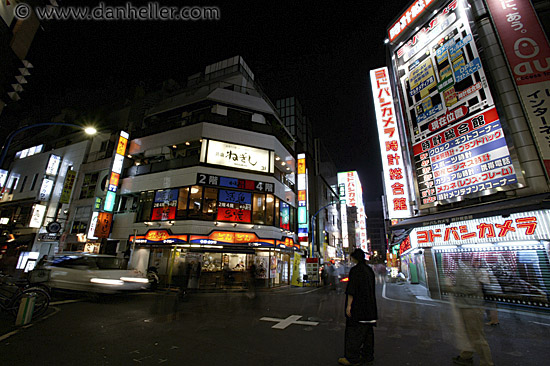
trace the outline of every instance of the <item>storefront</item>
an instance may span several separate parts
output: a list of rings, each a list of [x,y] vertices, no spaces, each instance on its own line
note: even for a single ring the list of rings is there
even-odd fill
[[[453,293],[452,286],[456,270],[463,263],[484,268],[489,274],[490,283],[485,288],[485,296],[487,300],[533,307],[550,308],[550,209],[537,210],[457,221],[414,228],[409,235],[410,248],[404,250],[401,257],[409,269],[413,268],[417,273],[418,281],[422,283],[424,275],[426,284],[433,298],[445,298]],[[407,245],[407,240],[403,240],[402,246]]]
[[[283,238],[279,240],[259,238],[255,233],[246,232],[214,231],[208,235],[174,234],[169,230],[149,230],[143,235],[130,236],[129,241],[134,247],[129,266],[145,273],[149,267],[155,267],[158,271],[160,282],[168,286],[209,289],[246,288],[251,278],[251,266],[256,266],[254,275],[256,284],[262,287],[271,287],[289,284],[290,274],[290,263],[294,252],[300,248],[292,238]]]

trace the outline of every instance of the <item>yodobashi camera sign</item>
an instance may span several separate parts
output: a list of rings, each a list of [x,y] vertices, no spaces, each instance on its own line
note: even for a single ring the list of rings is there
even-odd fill
[[[274,155],[272,151],[231,143],[204,139],[201,154],[201,162],[205,162],[209,164],[220,165],[229,167],[269,173],[273,173],[273,167]]]

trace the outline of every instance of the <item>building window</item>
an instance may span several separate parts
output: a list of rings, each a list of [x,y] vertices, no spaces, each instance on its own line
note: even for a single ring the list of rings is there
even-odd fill
[[[201,217],[202,196],[203,186],[192,186],[190,189],[190,196],[189,203],[188,218],[192,219],[193,218],[200,219]]]
[[[137,218],[137,222],[141,222],[150,220],[152,211],[154,196],[154,191],[149,191],[147,192],[141,192],[139,199],[139,204]]]
[[[203,219],[208,220],[212,220],[216,217],[217,209],[217,198],[218,190],[215,188],[205,188],[204,198],[203,213]]]
[[[22,183],[21,188],[20,186],[20,191],[19,191],[20,193],[23,192],[25,185],[27,181],[27,176],[25,176]]]
[[[274,226],[279,226],[280,221],[280,202],[279,198],[275,198],[275,209]]]
[[[261,194],[254,194],[253,197],[253,223],[258,224],[265,224],[265,195]]]
[[[75,220],[71,228],[71,234],[75,234],[86,233],[87,225],[87,221],[83,221]]]
[[[30,191],[33,191],[35,188],[36,183],[38,176],[38,174],[34,174],[33,178],[31,182]]]
[[[97,183],[99,177],[99,173],[91,173],[85,175],[83,181],[80,195],[79,199],[93,198],[95,196],[95,192]]]
[[[189,187],[184,187],[186,188],[180,188],[179,191],[178,202],[176,218],[179,219],[186,219],[187,217],[187,209],[189,193]]]
[[[274,223],[274,212],[275,200],[273,195],[271,194],[267,194],[266,201],[266,220],[265,224],[268,225],[273,225]]]

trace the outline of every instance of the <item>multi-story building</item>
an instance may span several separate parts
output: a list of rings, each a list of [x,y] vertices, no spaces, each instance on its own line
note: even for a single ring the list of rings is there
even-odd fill
[[[500,292],[487,296],[489,300],[546,308],[550,307],[549,216],[548,206],[550,149],[548,143],[547,110],[550,106],[549,71],[550,47],[537,18],[537,11],[548,12],[548,6],[533,7],[530,1],[519,0],[514,2],[453,0],[449,1],[416,1],[389,26],[388,33],[389,69],[381,68],[370,72],[381,144],[388,215],[395,244],[400,246],[401,268],[413,281],[425,285],[432,297],[441,298],[452,292],[448,285],[459,263],[480,263],[497,278],[501,288]]]
[[[292,137],[279,119],[274,107],[254,82],[255,77],[241,57],[237,56],[208,66],[204,72],[189,77],[185,88],[176,91],[168,98],[163,98],[148,109],[142,123],[129,130],[128,148],[125,154],[116,201],[113,206],[112,230],[108,238],[118,241],[118,248],[131,250],[130,266],[144,272],[151,266],[157,267],[164,282],[178,281],[189,271],[200,274],[200,287],[215,287],[244,284],[247,268],[255,263],[258,277],[270,285],[289,283],[290,260],[296,250],[301,250],[297,238],[295,178],[296,164]]]

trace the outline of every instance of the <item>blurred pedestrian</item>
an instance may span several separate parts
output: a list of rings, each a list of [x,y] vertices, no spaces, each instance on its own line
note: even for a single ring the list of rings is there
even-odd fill
[[[375,290],[375,275],[372,269],[367,264],[365,258],[365,252],[358,248],[351,255],[352,260],[355,265],[349,272],[349,281],[346,288],[346,294],[345,313],[346,319],[345,342],[345,356],[337,361],[341,365],[360,365],[365,363],[371,365],[374,359],[374,334],[373,327],[376,326],[377,317],[377,310]]]
[[[474,350],[480,357],[480,366],[494,366],[489,345],[486,340],[483,328],[483,311],[482,307],[484,303],[483,293],[482,289],[483,283],[488,283],[485,273],[480,269],[479,260],[473,258],[471,265],[462,260],[458,260],[458,267],[455,274],[454,297],[454,302],[457,308],[460,323],[464,327],[466,343],[461,345],[462,349],[459,356],[453,357],[453,363],[460,365],[473,365],[473,358]]]

